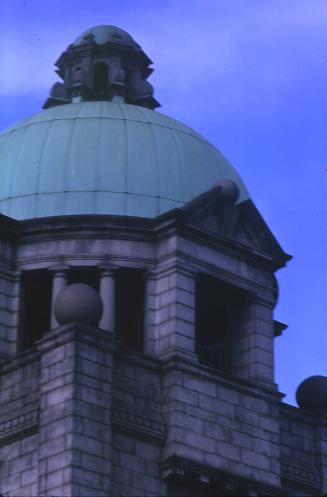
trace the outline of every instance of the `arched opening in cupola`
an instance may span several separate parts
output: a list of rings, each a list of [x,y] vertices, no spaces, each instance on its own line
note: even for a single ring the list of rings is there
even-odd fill
[[[95,64],[94,71],[94,90],[96,93],[100,93],[105,91],[108,85],[108,67],[106,63],[102,62],[99,62]]]

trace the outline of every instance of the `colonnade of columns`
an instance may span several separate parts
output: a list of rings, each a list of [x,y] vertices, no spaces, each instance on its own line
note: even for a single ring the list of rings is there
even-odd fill
[[[186,353],[187,357],[194,356],[196,298],[195,277],[193,273],[179,270],[173,268],[167,272],[157,273],[148,270],[146,276],[144,307],[144,353],[161,357],[176,350],[180,353]],[[274,303],[256,295],[248,304],[241,327],[238,340],[234,341],[233,370],[238,376],[247,380],[253,380],[261,384],[270,385],[274,382],[273,371],[273,309]],[[99,266],[99,291],[103,304],[103,314],[99,323],[99,328],[112,332],[117,332],[117,325],[115,313],[116,287],[115,281],[118,269],[106,266]],[[52,268],[52,275],[51,330],[59,326],[54,313],[54,309],[57,296],[67,286],[69,279],[69,266],[58,266]],[[130,303],[126,300],[126,310],[128,314]],[[133,299],[133,294],[128,297]]]
[[[162,274],[159,277],[149,269],[146,275],[144,302],[144,353],[151,355],[159,355],[172,348],[185,349],[189,355],[194,353],[194,318],[183,314],[187,311],[193,315],[195,310],[194,275],[182,276],[174,271]],[[103,303],[103,314],[99,324],[100,328],[109,331],[116,332],[115,312],[116,288],[115,282],[117,269],[106,266],[99,266],[99,293]],[[51,315],[51,330],[59,326],[54,313],[54,307],[57,295],[67,286],[69,266],[61,266],[52,268],[53,276]],[[126,312],[129,312],[129,303],[126,301]],[[182,292],[182,297],[177,296]],[[177,289],[181,289],[178,294]]]
[[[110,331],[114,331],[115,311],[115,270],[104,267],[100,267],[100,283],[99,292],[103,302],[103,314],[99,324],[100,328]],[[54,306],[57,295],[67,286],[68,274],[68,267],[59,267],[53,269],[52,297],[51,308],[51,329],[55,328],[59,325],[55,317],[54,310]]]

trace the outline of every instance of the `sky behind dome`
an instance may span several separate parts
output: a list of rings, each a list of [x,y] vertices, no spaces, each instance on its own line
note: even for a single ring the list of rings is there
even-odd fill
[[[54,71],[54,61],[84,29],[101,24],[117,25],[130,33],[154,62],[155,73],[149,77],[162,108],[158,110],[182,121],[202,134],[228,158],[241,175],[256,205],[283,248],[295,257],[287,267],[277,273],[280,289],[280,297],[274,317],[290,326],[283,336],[276,339],[276,380],[287,401],[293,403],[296,386],[306,377],[315,374],[327,375],[327,315],[325,311],[327,280],[326,248],[327,244],[326,210],[327,168],[326,114],[327,108],[327,0],[95,0],[86,2],[74,0],[0,0],[0,130],[40,110],[52,85],[58,78]]]

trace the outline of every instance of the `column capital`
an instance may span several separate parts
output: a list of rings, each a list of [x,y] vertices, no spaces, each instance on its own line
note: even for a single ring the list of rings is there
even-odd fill
[[[111,276],[113,277],[118,268],[110,266],[104,265],[98,266],[98,268],[100,272],[100,277]]]
[[[66,275],[67,270],[68,272],[69,266],[63,265],[57,265],[59,266],[55,266],[49,267],[49,271],[55,274],[55,275],[62,274]]]

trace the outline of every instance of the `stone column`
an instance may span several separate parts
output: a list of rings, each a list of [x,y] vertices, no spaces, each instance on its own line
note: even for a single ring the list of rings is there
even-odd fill
[[[115,277],[114,270],[110,268],[100,268],[100,295],[102,299],[103,305],[103,312],[102,317],[99,324],[100,328],[109,331],[114,331],[115,325]]]
[[[54,305],[57,295],[66,287],[67,283],[67,267],[60,267],[58,268],[54,268],[53,271],[52,295],[51,312],[51,330],[59,326],[54,314]]]

